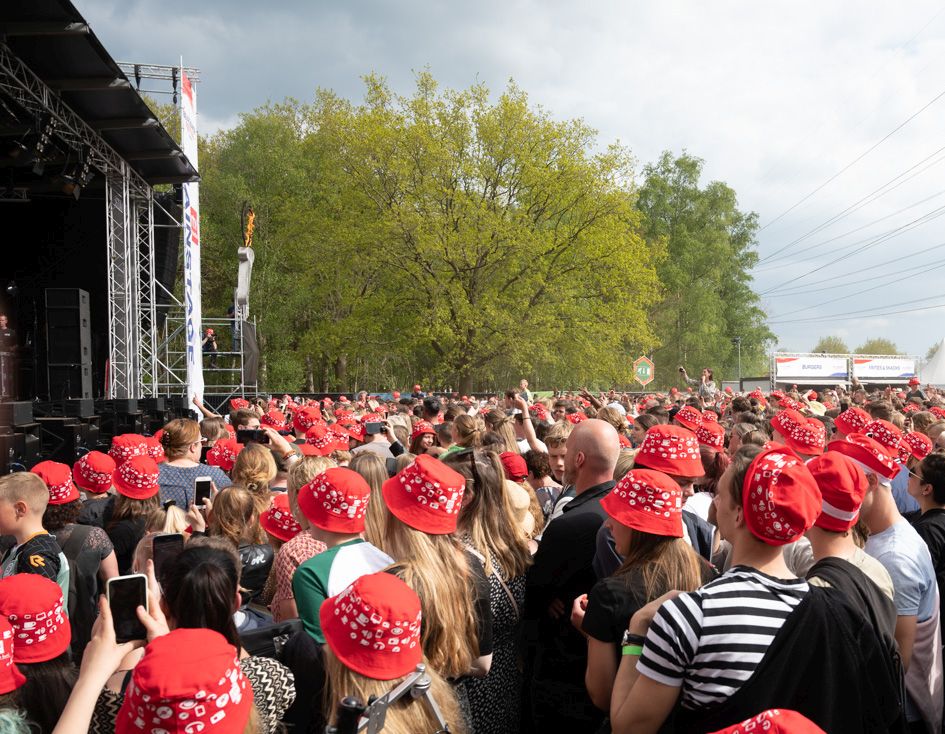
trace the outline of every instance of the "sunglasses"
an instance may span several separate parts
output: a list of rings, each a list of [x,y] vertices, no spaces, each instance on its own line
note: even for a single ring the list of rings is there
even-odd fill
[[[925,484],[927,483],[922,475],[910,469],[908,471],[909,475],[918,479],[921,484]]]

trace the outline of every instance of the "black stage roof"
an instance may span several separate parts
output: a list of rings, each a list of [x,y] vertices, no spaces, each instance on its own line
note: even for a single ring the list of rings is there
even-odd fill
[[[198,180],[197,171],[155,116],[71,2],[67,0],[0,0],[0,40],[80,117],[102,137],[148,184],[179,183]],[[15,134],[15,126],[7,125],[6,135]]]

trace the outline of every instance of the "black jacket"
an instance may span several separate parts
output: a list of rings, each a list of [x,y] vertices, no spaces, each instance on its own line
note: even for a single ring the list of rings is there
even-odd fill
[[[797,710],[830,734],[858,734],[877,732],[905,732],[905,725],[900,703],[900,685],[896,667],[871,623],[847,601],[842,591],[812,586],[806,596],[788,617],[753,675],[732,697],[713,709],[694,711],[676,707],[675,733],[714,731],[738,723],[767,709],[781,708]]]

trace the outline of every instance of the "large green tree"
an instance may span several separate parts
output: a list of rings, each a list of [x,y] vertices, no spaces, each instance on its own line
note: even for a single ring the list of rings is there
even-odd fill
[[[311,105],[290,101],[245,114],[235,129],[218,134],[201,149],[205,304],[222,312],[231,297],[240,234],[239,213],[244,202],[252,203],[257,214],[256,259],[251,306],[259,321],[269,389],[382,387],[417,381],[465,390],[502,385],[521,375],[538,376],[542,384],[629,382],[631,357],[657,344],[646,314],[660,293],[654,265],[662,243],[642,240],[629,152],[616,146],[597,153],[595,133],[580,121],[555,121],[512,84],[492,102],[487,88],[441,91],[428,73],[421,73],[412,96],[398,97],[377,77],[367,77],[365,101],[358,106],[322,90]]]
[[[685,152],[678,156],[665,151],[657,162],[644,168],[645,180],[640,189],[638,206],[643,215],[642,232],[649,242],[664,245],[667,253],[656,268],[665,293],[662,301],[652,304],[651,318],[662,345],[654,354],[660,383],[673,383],[677,365],[684,365],[695,375],[704,366],[712,367],[717,377],[734,378],[737,370],[738,350],[736,339],[740,338],[742,374],[761,374],[766,364],[766,350],[775,337],[767,327],[757,294],[753,290],[750,270],[757,260],[756,250],[757,214],[740,211],[735,192],[723,182],[700,183],[704,161]]]
[[[849,348],[846,342],[841,337],[830,335],[821,337],[815,345],[811,348],[811,352],[816,353],[841,354],[845,354],[849,353]]]
[[[886,338],[870,338],[854,350],[854,353],[859,354],[892,355],[900,354],[895,343]]]

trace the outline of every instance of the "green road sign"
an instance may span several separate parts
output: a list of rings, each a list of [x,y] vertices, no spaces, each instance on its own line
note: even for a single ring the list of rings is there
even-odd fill
[[[642,356],[633,362],[634,379],[644,387],[654,380],[655,372],[655,365],[649,358]]]

